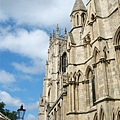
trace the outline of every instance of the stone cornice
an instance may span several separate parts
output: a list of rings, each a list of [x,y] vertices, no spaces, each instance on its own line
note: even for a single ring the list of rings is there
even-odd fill
[[[88,44],[90,44],[92,46],[95,42],[99,41],[99,42],[103,40],[106,41],[111,39],[113,38],[105,38],[101,36],[98,36],[94,41],[93,39],[90,43],[86,43],[79,45],[81,44],[77,45],[73,44],[69,47],[75,47],[74,48],[78,47],[82,47]],[[70,48],[70,49],[71,49],[72,48]]]
[[[93,41],[89,44],[93,45],[96,41],[100,41],[104,40],[106,40],[104,41],[109,40],[113,38],[105,38],[101,36],[98,37]]]
[[[104,19],[108,18],[114,13],[118,10],[118,6],[116,9],[111,12],[108,16],[103,16],[105,17],[97,15],[96,14],[96,18]]]
[[[101,98],[94,103],[96,104],[106,101],[120,101],[120,98],[114,98],[110,96],[106,96],[102,98]]]
[[[71,65],[75,66],[87,64],[86,63],[91,60],[94,56],[92,55],[91,57],[84,62],[82,63],[77,63],[75,64],[69,63],[68,66]]]
[[[66,115],[74,114],[78,115],[79,114],[86,114],[97,111],[97,110],[98,109],[95,108],[91,109],[87,111],[79,111],[81,112],[77,111],[68,112]]]

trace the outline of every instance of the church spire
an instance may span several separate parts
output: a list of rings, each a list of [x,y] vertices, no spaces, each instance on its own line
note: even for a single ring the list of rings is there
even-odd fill
[[[86,9],[84,5],[82,0],[76,0],[76,1],[72,10],[71,14],[76,11],[81,11],[79,10],[86,11]]]

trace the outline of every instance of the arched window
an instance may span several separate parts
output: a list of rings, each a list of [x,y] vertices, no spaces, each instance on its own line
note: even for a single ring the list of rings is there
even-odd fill
[[[79,15],[77,15],[77,27],[79,24]]]
[[[90,93],[91,97],[90,99],[92,99],[93,105],[95,105],[96,97],[95,84],[95,76],[94,76],[92,71],[89,67],[87,75],[87,79],[89,80],[89,85],[90,83],[92,84],[88,86],[91,86],[91,89],[92,93]]]
[[[114,43],[116,54],[116,58],[118,69],[119,72],[120,70],[120,25],[116,32],[114,38]],[[120,73],[119,76],[120,78]]]
[[[106,120],[105,117],[105,115],[103,109],[101,109],[100,118],[100,120]]]
[[[116,32],[114,38],[115,50],[120,50],[120,25]]]
[[[66,72],[67,62],[67,56],[66,51],[62,56],[62,72],[65,73]]]
[[[49,92],[51,92],[49,88],[48,95],[48,102],[50,102],[51,93]]]
[[[115,115],[114,112],[112,117],[114,118],[111,120],[115,120]]]
[[[83,26],[85,23],[85,13],[82,13],[81,16],[81,22]]]
[[[93,120],[98,120],[98,116],[97,113],[96,113]]]
[[[93,52],[94,58],[94,63],[100,62],[99,61],[100,57],[99,53],[99,49],[96,47],[95,47]]]
[[[120,120],[120,111],[118,111],[117,120]]]

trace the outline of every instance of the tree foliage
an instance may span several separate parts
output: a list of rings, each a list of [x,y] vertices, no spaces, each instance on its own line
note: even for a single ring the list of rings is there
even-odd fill
[[[4,102],[0,102],[0,112],[12,120],[16,120],[17,118],[17,112],[15,111],[11,111],[7,109],[5,109],[5,103]]]

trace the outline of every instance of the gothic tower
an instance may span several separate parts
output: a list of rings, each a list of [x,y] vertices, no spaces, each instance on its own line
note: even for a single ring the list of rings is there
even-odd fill
[[[57,24],[56,31],[56,35],[53,30],[50,36],[50,40],[48,52],[48,60],[46,62],[46,75],[43,82],[43,94],[41,98],[40,97],[39,112],[39,120],[46,120],[52,118],[54,118],[53,114],[55,114],[57,110],[57,108],[53,106],[55,104],[57,99],[61,97],[62,91],[63,80],[61,75],[65,72],[66,72],[66,54],[67,36],[67,32],[65,28],[64,35],[65,36],[61,36],[59,33],[59,28]],[[58,107],[60,108],[61,106],[60,101]],[[53,108],[53,112],[52,110]]]
[[[40,100],[39,109],[39,120],[101,120],[120,120],[120,0],[87,0],[86,8],[81,0],[76,0],[70,15],[71,19],[71,29],[67,36],[66,29],[64,37],[59,36],[59,26],[56,27],[56,36],[53,31],[50,37],[50,43],[48,51],[48,59],[46,63],[46,75],[44,81],[43,91],[43,95]]]

